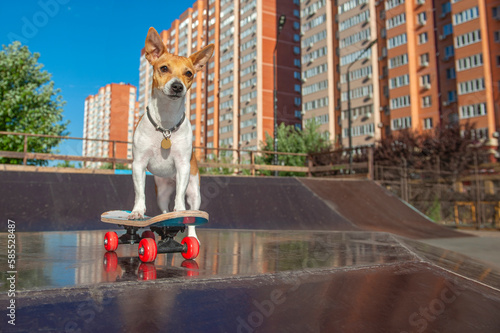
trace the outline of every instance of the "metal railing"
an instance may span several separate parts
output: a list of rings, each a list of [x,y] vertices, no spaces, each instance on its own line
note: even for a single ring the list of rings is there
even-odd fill
[[[276,171],[286,173],[296,173],[308,176],[324,176],[333,177],[337,176],[348,177],[367,177],[373,180],[373,147],[354,150],[355,162],[350,166],[348,161],[350,153],[348,149],[311,154],[224,148],[194,147],[194,152],[198,159],[198,167],[207,169],[208,171],[216,169],[228,169],[233,174],[245,173],[252,176],[261,175],[267,172]],[[117,164],[130,164],[134,160],[117,156],[117,145],[130,145],[132,142],[117,140],[95,139],[74,137],[0,131],[0,136],[22,136],[22,144],[13,151],[0,151],[0,158],[9,158],[22,160],[22,164],[26,166],[32,161],[36,160],[51,161],[74,161],[86,163],[96,162],[101,163],[109,163],[113,170],[117,168]],[[48,153],[30,152],[29,145],[29,140],[40,140],[46,138],[64,140],[76,140],[84,142],[98,142],[110,144],[111,156],[107,157],[71,155]],[[271,162],[276,154],[281,160],[279,165],[275,165],[264,163],[267,157]]]

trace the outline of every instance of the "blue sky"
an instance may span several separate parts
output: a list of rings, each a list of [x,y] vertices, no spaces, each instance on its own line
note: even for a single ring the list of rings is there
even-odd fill
[[[147,32],[151,25],[160,31],[170,28],[170,23],[181,15],[184,11],[192,6],[195,0],[158,1],[154,0],[136,1],[124,1],[30,0],[24,1],[0,1],[0,45],[10,44],[13,39],[19,40],[30,48],[31,53],[37,52],[41,55],[39,61],[52,76],[56,88],[60,88],[63,99],[67,102],[64,108],[64,118],[71,121],[68,129],[72,137],[83,137],[84,100],[89,95],[96,94],[99,88],[109,83],[128,82],[138,87],[140,51],[143,47]],[[62,154],[81,155],[81,142],[69,141],[61,145],[60,150]]]

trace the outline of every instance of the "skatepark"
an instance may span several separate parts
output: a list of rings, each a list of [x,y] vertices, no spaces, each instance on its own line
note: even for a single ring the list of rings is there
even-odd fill
[[[116,252],[106,252],[103,246],[103,235],[111,226],[100,221],[100,213],[115,209],[131,209],[134,198],[131,175],[86,174],[27,172],[1,172],[0,177],[3,197],[0,207],[3,218],[15,221],[16,259],[15,274],[6,273],[1,286],[0,303],[6,307],[13,303],[9,290],[15,288],[15,326],[9,326],[6,315],[0,326],[3,330],[13,331],[110,332],[160,331],[249,332],[497,332],[500,325],[500,250],[496,241],[438,225],[372,181],[301,178],[206,176],[201,178],[202,209],[210,214],[210,223],[197,229],[201,244],[200,256],[195,260],[184,260],[180,254],[159,254],[154,263],[143,264],[137,257],[137,245],[121,245]],[[147,214],[157,215],[153,178],[148,175],[146,185]],[[1,249],[7,249],[8,224],[6,220],[2,226]],[[2,272],[9,272],[7,250],[0,252]]]

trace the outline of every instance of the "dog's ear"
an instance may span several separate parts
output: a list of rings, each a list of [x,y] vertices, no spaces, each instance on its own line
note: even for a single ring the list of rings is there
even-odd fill
[[[198,71],[202,70],[208,61],[212,56],[214,51],[214,44],[209,44],[201,50],[193,54],[189,57],[193,64],[196,71]]]
[[[156,30],[152,27],[150,27],[146,38],[145,45],[145,57],[152,66],[156,60],[165,52],[165,46],[160,36]]]

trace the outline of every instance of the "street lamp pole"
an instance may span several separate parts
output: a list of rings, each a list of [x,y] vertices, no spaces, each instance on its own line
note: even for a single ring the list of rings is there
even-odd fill
[[[376,40],[371,41],[347,68],[347,93],[348,128],[348,133],[349,155],[349,174],[352,174],[353,155],[352,146],[352,124],[351,105],[351,101],[350,78],[350,71],[352,66],[377,42],[377,38]]]
[[[274,77],[273,84],[274,85],[273,90],[274,117],[274,132],[273,136],[274,140],[274,151],[275,153],[273,157],[273,165],[278,165],[278,157],[277,153],[278,147],[277,126],[278,128],[277,119],[277,111],[278,107],[277,102],[277,79],[276,56],[279,36],[282,29],[286,21],[286,16],[282,14],[279,18],[277,28],[276,42],[275,47],[273,53],[273,73]],[[278,172],[276,169],[274,175],[278,177]]]

